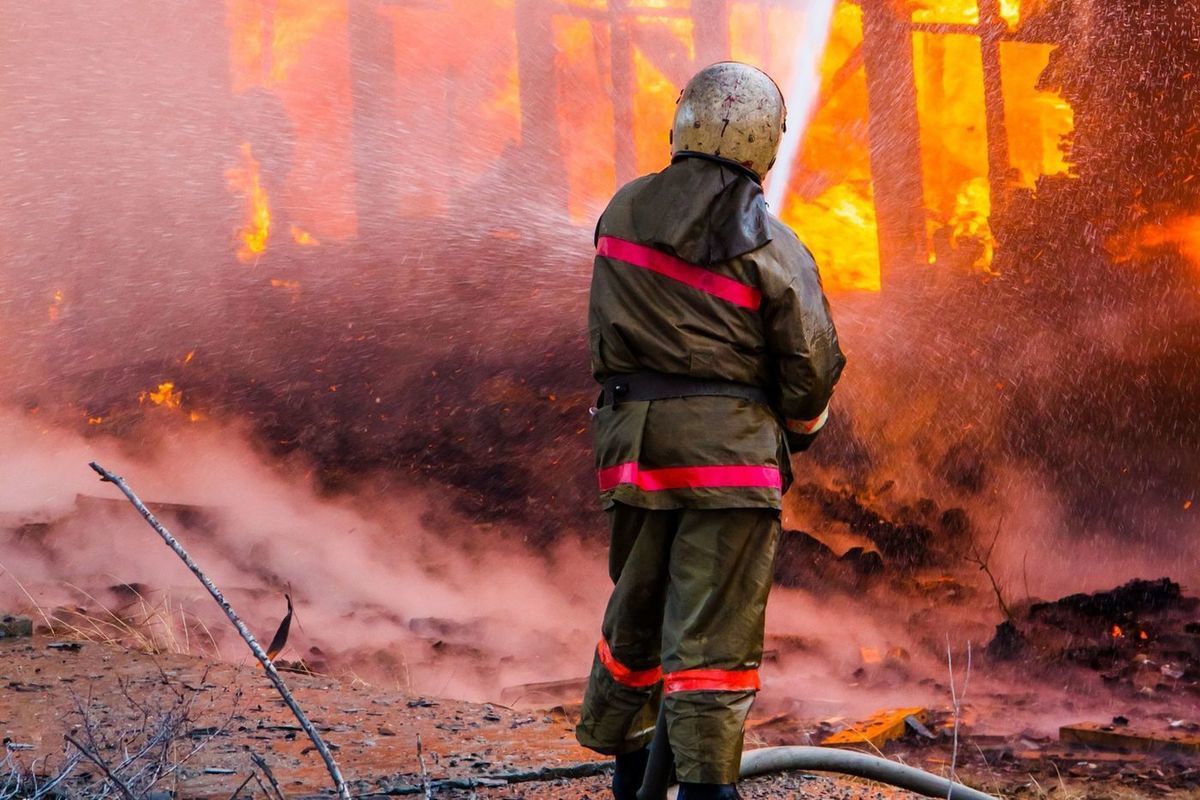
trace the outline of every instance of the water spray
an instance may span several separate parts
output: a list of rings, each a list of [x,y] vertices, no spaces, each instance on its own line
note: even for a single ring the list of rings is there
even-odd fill
[[[815,0],[809,4],[801,36],[797,39],[793,65],[786,85],[785,96],[790,122],[781,142],[775,166],[768,180],[766,198],[769,205],[778,215],[789,184],[795,159],[799,152],[821,85],[820,66],[828,38],[836,0]]]

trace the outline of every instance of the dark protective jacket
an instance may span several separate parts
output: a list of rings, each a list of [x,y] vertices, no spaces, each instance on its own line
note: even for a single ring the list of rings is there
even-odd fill
[[[701,396],[604,405],[595,412],[593,426],[599,487],[605,508],[616,502],[649,509],[777,507],[792,478],[788,454],[806,448],[827,419],[830,398],[845,363],[814,259],[792,231],[767,211],[760,185],[748,173],[728,163],[694,156],[679,158],[664,171],[635,180],[619,190],[599,220],[589,310],[589,342],[593,375],[599,381],[630,373],[652,372],[748,384],[766,389],[771,405],[733,397]]]

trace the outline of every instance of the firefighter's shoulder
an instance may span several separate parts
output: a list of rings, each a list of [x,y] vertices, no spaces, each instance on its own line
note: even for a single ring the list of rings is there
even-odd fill
[[[771,214],[769,222],[770,241],[755,253],[760,257],[758,266],[766,279],[780,282],[785,285],[797,281],[805,282],[818,276],[818,269],[812,253],[791,228]]]
[[[606,235],[624,231],[631,224],[632,204],[637,196],[648,181],[655,177],[656,173],[652,173],[632,180],[618,189],[598,219],[594,237],[598,240],[601,235]]]

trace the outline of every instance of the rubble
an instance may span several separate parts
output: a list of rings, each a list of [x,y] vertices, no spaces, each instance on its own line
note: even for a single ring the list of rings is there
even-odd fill
[[[828,590],[831,584],[846,591],[860,590],[884,573],[884,561],[878,552],[860,547],[852,547],[840,556],[822,542],[804,531],[784,530],[778,544],[775,565],[774,582],[784,587]]]
[[[1135,580],[1109,591],[1071,595],[1057,601],[1035,603],[1024,613],[999,625],[986,653],[995,660],[1039,664],[1047,668],[1061,669],[1063,664],[1073,664],[1096,673],[1110,689],[1147,697],[1161,693],[1200,692],[1200,630],[1196,626],[1196,615],[1200,608],[1200,599],[1184,595],[1179,584],[1165,578],[1157,580]]]
[[[32,620],[29,616],[6,615],[0,618],[0,638],[19,638],[32,636],[33,630],[33,625]]]
[[[800,505],[816,513],[819,519],[845,524],[851,532],[868,538],[877,549],[885,565],[898,570],[909,570],[938,563],[939,559],[933,547],[935,537],[933,529],[927,525],[910,519],[888,519],[865,503],[851,491],[828,488],[815,483],[798,484],[792,491]],[[926,509],[932,514],[935,509]]]

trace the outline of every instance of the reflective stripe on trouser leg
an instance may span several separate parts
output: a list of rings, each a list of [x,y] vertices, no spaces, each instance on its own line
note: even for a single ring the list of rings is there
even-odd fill
[[[679,781],[724,784],[737,782],[743,739],[743,727],[758,685],[757,671],[762,653],[766,601],[771,584],[775,548],[780,528],[778,511],[768,509],[688,510],[682,512],[670,554],[670,579],[664,618],[662,647],[666,712]]]
[[[611,529],[610,574],[615,584],[603,621],[601,642],[597,647],[576,732],[580,744],[607,755],[631,752],[647,745],[652,737],[661,692],[660,671],[661,630],[671,544],[679,512],[651,511],[618,504],[608,512]]]
[[[639,687],[625,685],[616,680],[597,654],[593,661],[576,734],[579,744],[601,753],[613,755],[634,751],[646,746],[652,738],[661,691],[661,682]]]

